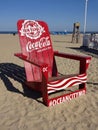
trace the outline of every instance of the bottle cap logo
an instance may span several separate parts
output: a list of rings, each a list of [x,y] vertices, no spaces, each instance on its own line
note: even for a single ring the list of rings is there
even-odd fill
[[[37,21],[31,20],[25,20],[23,24],[22,23],[22,27],[20,31],[21,35],[21,36],[25,36],[31,39],[35,39],[39,38],[42,34],[44,31],[45,33],[44,29],[45,28],[40,25],[39,24]]]

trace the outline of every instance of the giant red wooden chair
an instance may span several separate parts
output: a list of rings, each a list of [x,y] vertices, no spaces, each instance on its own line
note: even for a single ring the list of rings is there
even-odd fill
[[[26,20],[19,20],[17,24],[20,41],[21,49],[22,52],[21,53],[17,53],[14,55],[18,57],[23,60],[24,60],[24,63],[26,75],[27,82],[26,80],[26,85],[31,88],[38,91],[41,91],[43,99],[44,104],[48,106],[53,106],[60,103],[68,101],[72,99],[80,96],[85,94],[86,92],[87,71],[91,58],[90,56],[85,56],[75,55],[63,53],[57,51],[53,51],[52,44],[49,33],[48,27],[46,23],[42,21]],[[64,58],[66,61],[66,57],[67,58],[75,60],[78,60],[80,65],[79,74],[72,75],[68,76],[63,76],[59,75],[56,64],[55,56]],[[69,87],[73,87],[75,86],[78,85],[78,90],[75,90],[68,93],[62,93],[62,91],[67,89]],[[52,95],[56,92],[55,96]],[[60,94],[58,97],[58,93]],[[52,97],[50,96],[51,94],[52,96]]]

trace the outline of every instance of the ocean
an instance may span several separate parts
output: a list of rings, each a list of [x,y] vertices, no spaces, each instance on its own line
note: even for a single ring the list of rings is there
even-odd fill
[[[17,31],[0,31],[0,34],[17,34]]]
[[[65,31],[67,32],[63,31],[50,31],[50,34],[55,35],[61,35],[72,34],[72,31]],[[18,33],[17,31],[0,31],[0,34],[14,34],[14,35]],[[88,32],[85,33],[88,34],[94,33],[98,34],[98,32],[92,31],[90,31]],[[79,32],[82,34],[83,34],[83,32]]]

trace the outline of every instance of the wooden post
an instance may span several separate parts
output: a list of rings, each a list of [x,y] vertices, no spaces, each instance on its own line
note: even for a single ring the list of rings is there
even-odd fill
[[[80,23],[78,22],[76,23],[74,23],[73,28],[72,41],[72,43],[76,42],[77,44],[79,42],[80,36],[80,30],[79,32]]]

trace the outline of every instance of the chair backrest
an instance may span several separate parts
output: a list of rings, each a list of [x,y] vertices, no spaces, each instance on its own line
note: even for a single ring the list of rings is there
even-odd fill
[[[53,62],[53,55],[54,55],[51,41],[49,32],[48,27],[46,23],[42,21],[28,20],[19,20],[17,23],[19,37],[20,41],[21,49],[22,53],[28,57],[29,57],[30,60],[39,64],[39,62],[43,63],[48,64],[48,76],[50,77],[52,76]],[[41,80],[41,73],[40,68],[25,61],[24,63],[25,67],[26,74],[27,80],[28,81],[36,81]]]

